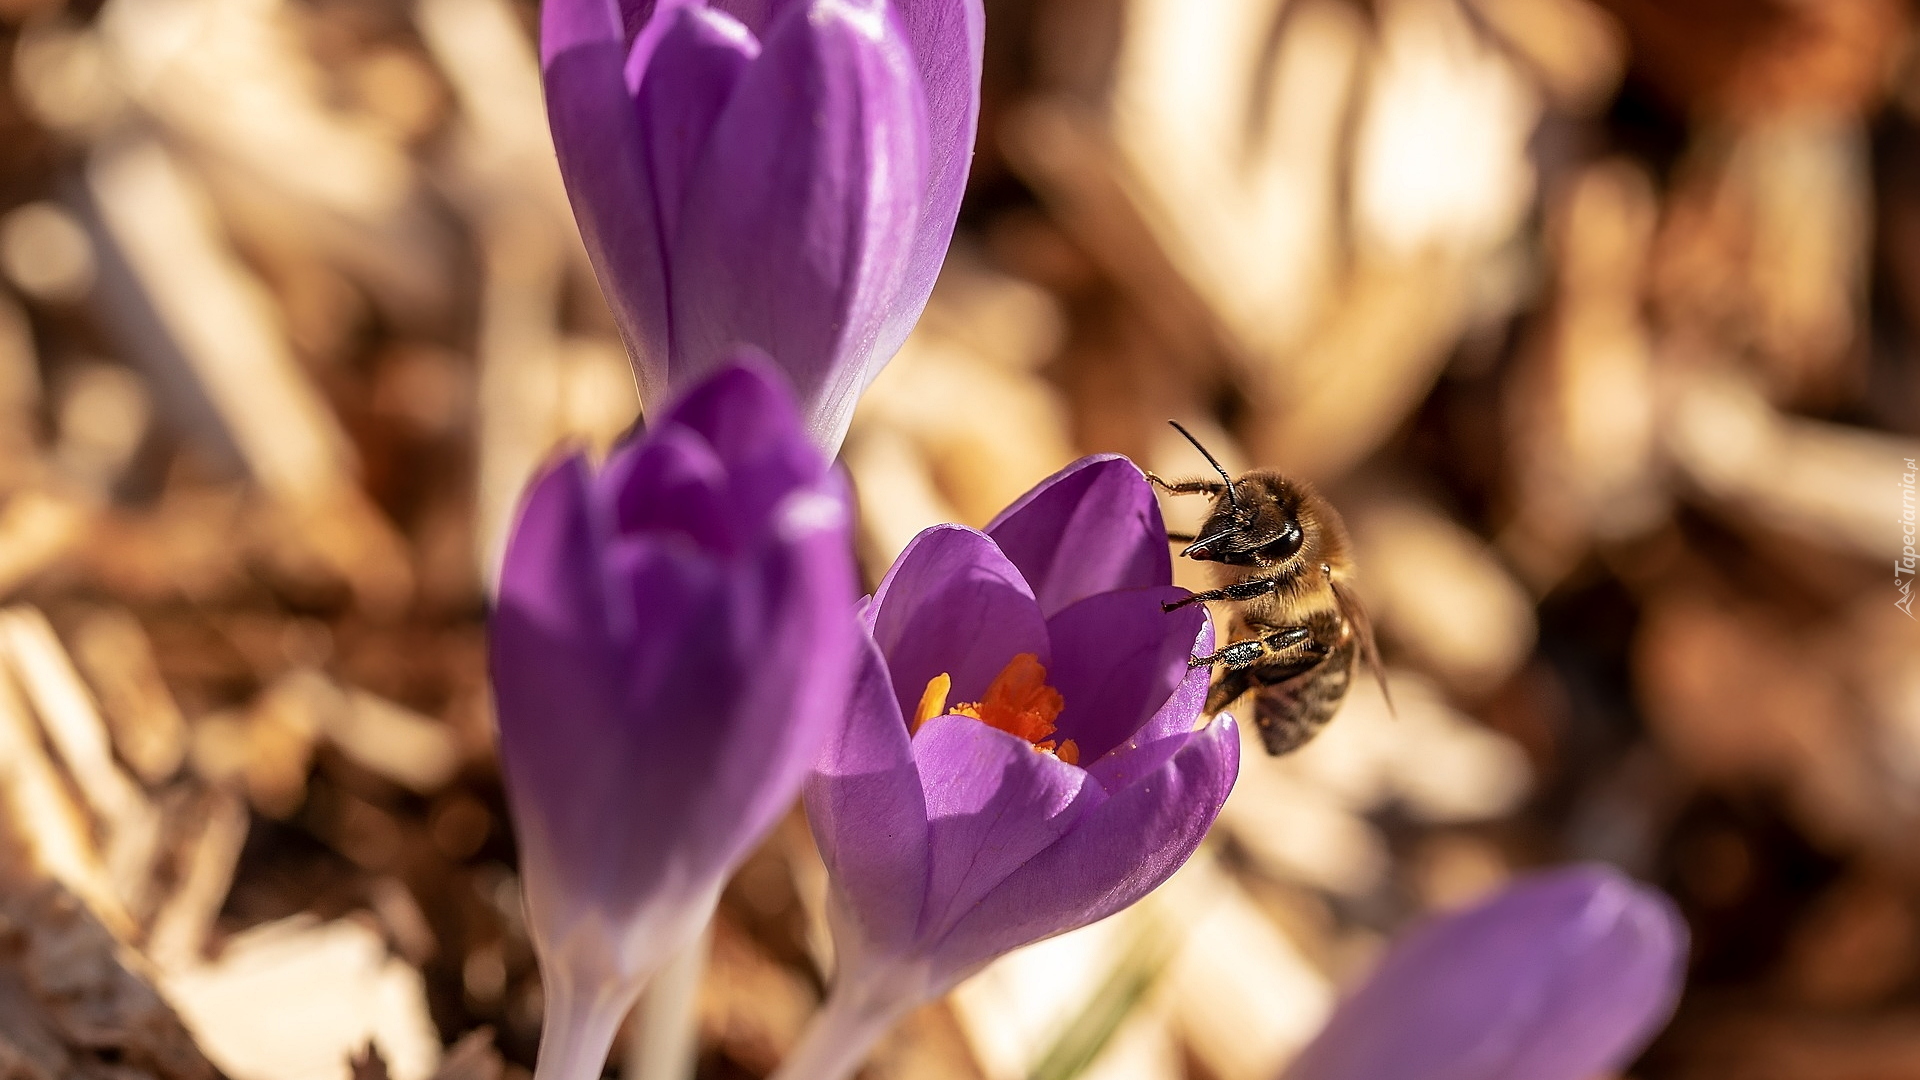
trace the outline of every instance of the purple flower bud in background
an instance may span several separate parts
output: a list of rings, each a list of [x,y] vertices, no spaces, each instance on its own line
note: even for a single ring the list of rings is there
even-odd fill
[[[639,439],[617,448],[597,473],[577,454],[553,466],[529,489],[508,545],[491,630],[490,669],[497,705],[502,764],[519,842],[529,924],[543,974],[547,1016],[537,1075],[543,1080],[597,1078],[618,1024],[649,974],[703,929],[725,879],[790,804],[828,732],[843,716],[859,631],[852,613],[856,588],[844,485],[803,432],[786,385],[770,368],[728,366],[690,389]]]
[[[1171,586],[1170,550],[1155,499],[1141,473],[1123,457],[1086,458],[1044,482],[982,532],[944,525],[923,531],[896,561],[864,612],[869,634],[845,726],[833,736],[804,792],[810,820],[830,873],[838,970],[830,1000],[779,1076],[823,1080],[846,1075],[893,1020],[1008,950],[1099,920],[1139,899],[1185,863],[1211,825],[1238,774],[1238,737],[1230,717],[1199,725],[1210,669],[1187,662],[1212,648],[1212,629],[1199,605],[1168,613],[1160,605],[1187,594]]]
[[[857,396],[898,349],[926,303],[954,228],[977,126],[984,22],[979,0],[550,0],[542,14],[541,48],[550,122],[562,171],[587,247],[635,361],[643,401],[650,409],[684,389],[745,343],[777,359],[797,389],[808,432],[831,453],[843,439]]]
[[[1664,1026],[1680,994],[1689,936],[1671,900],[1604,865],[1591,864],[1532,875],[1468,910],[1435,919],[1400,938],[1368,981],[1338,1007],[1329,1023],[1287,1071],[1287,1080],[1590,1080],[1622,1068]]]

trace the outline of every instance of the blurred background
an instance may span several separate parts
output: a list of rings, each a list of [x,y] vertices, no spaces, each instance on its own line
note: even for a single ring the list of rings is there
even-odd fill
[[[1887,0],[990,0],[984,120],[960,233],[922,327],[865,398],[843,456],[859,489],[861,558],[870,583],[917,529],[942,519],[977,524],[1077,454],[1116,450],[1161,473],[1197,475],[1205,465],[1164,423],[1182,419],[1233,469],[1272,465],[1320,483],[1347,515],[1390,670],[1397,720],[1366,681],[1317,743],[1280,761],[1253,752],[1209,844],[1169,886],[1120,917],[1007,958],[914,1018],[882,1047],[867,1076],[967,1080],[1270,1080],[1408,919],[1464,903],[1531,865],[1604,858],[1671,891],[1695,932],[1689,989],[1674,1023],[1631,1072],[1648,1080],[1869,1080],[1920,1075],[1920,624],[1896,607],[1904,474],[1920,454],[1920,61],[1911,6]],[[541,1008],[492,750],[483,666],[485,582],[521,483],[560,440],[607,444],[638,414],[625,360],[574,233],[543,122],[530,0],[0,0],[0,1074],[270,1080],[359,1076],[527,1077]],[[760,1078],[785,1054],[822,992],[824,875],[797,811],[729,887],[698,993],[700,1076]],[[1202,507],[1169,500],[1169,523],[1190,526]]]

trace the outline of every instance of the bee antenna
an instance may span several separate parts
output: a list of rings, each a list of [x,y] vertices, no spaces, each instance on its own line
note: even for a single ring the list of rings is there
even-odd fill
[[[1226,484],[1225,490],[1231,506],[1238,512],[1240,508],[1235,491],[1233,479],[1213,455],[1183,426],[1178,421],[1169,419],[1169,424],[1197,449],[1216,470]]]

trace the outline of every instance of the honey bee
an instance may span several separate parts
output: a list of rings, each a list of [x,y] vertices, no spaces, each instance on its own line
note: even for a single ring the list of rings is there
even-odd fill
[[[1254,691],[1253,718],[1268,752],[1276,756],[1298,749],[1320,732],[1344,699],[1358,661],[1371,667],[1385,695],[1387,688],[1370,621],[1352,587],[1353,565],[1347,533],[1337,511],[1309,485],[1268,470],[1253,470],[1233,479],[1207,449],[1179,423],[1169,421],[1218,471],[1220,478],[1170,482],[1148,472],[1147,479],[1172,495],[1204,494],[1213,497],[1213,506],[1197,535],[1169,534],[1170,541],[1187,543],[1180,555],[1217,564],[1219,587],[1162,606],[1169,611],[1204,601],[1236,601],[1226,646],[1209,655],[1191,659],[1191,666],[1223,664],[1226,672],[1210,691],[1205,710],[1214,714]]]

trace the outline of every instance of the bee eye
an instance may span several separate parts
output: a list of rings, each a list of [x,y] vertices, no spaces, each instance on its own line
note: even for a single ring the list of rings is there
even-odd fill
[[[1279,536],[1268,546],[1268,550],[1274,558],[1289,558],[1296,554],[1302,546],[1304,538],[1303,533],[1297,521],[1288,520]]]

